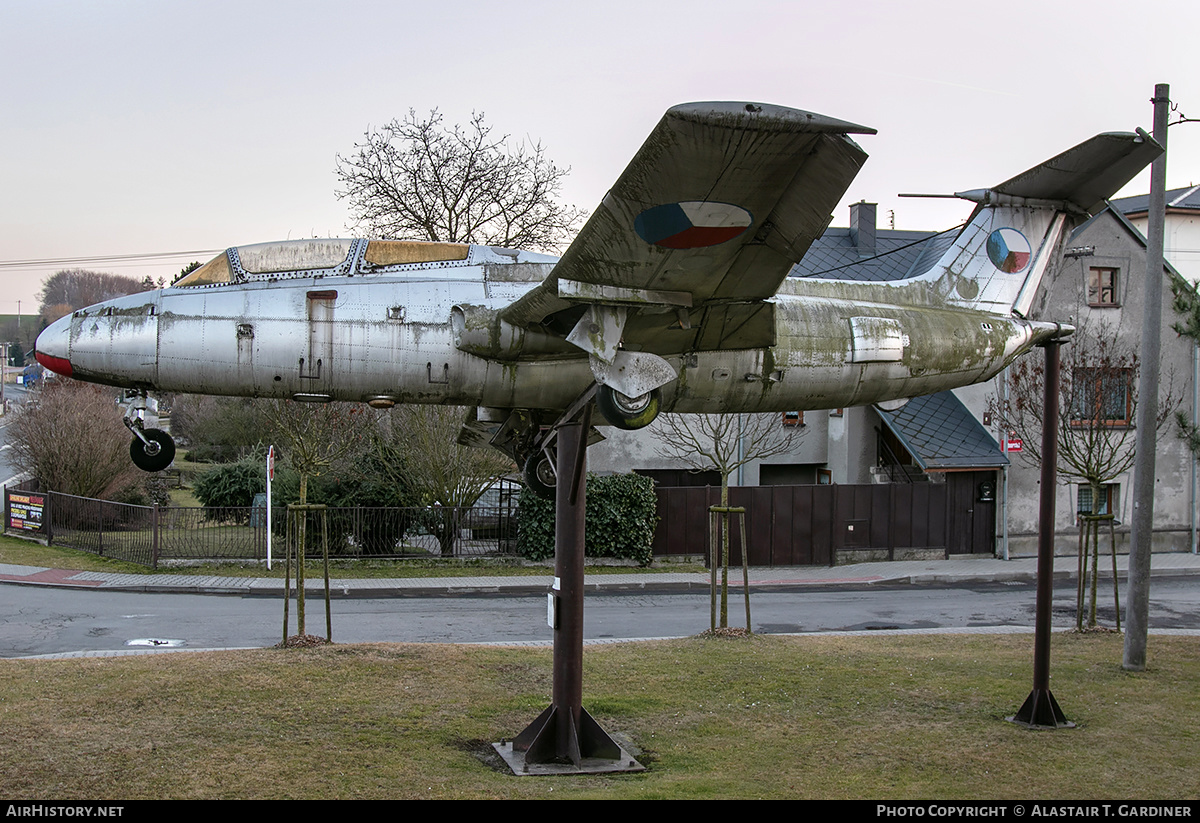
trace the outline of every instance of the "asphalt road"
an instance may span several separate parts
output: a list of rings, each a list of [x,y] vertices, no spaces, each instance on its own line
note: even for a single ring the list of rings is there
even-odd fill
[[[90,651],[120,651],[168,643],[191,649],[261,647],[277,644],[283,635],[281,601],[274,598],[68,590],[7,585],[0,587],[0,658]],[[755,632],[780,633],[948,628],[969,630],[990,627],[1033,627],[1035,588],[1029,583],[988,583],[968,586],[887,584],[852,588],[833,587],[756,591],[751,598]],[[332,607],[335,642],[549,643],[544,596],[463,596],[335,599]],[[709,595],[693,593],[613,593],[588,594],[585,615],[585,639],[594,640],[689,636],[709,627]],[[1200,629],[1200,588],[1192,578],[1155,578],[1152,588],[1151,628]],[[1073,626],[1075,587],[1070,584],[1055,589],[1054,621],[1057,628]],[[324,635],[324,601],[309,595],[308,633]],[[744,625],[742,601],[730,596],[730,625]],[[1101,596],[1100,621],[1112,626],[1111,592]]]
[[[8,428],[12,418],[6,415],[0,418],[0,485],[19,471],[11,464],[11,444],[8,438]],[[10,413],[16,410],[18,406],[24,402],[27,397],[27,392],[24,387],[8,383],[4,388],[5,397],[10,403]]]

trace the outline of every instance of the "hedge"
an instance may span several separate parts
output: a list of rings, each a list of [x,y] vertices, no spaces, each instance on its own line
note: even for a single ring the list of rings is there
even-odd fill
[[[652,561],[652,543],[658,519],[656,512],[657,500],[652,479],[634,474],[600,476],[589,473],[587,481],[585,525],[585,555],[589,557],[607,557],[631,559],[644,567]],[[522,491],[519,501],[518,553],[531,560],[544,560],[554,556],[555,506],[553,501],[540,497],[527,488]]]

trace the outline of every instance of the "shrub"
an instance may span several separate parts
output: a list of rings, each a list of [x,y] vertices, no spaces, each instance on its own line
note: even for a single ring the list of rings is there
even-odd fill
[[[657,501],[652,480],[635,474],[604,476],[588,474],[585,520],[585,555],[591,557],[610,557],[632,559],[644,567],[652,561],[652,542],[657,522],[656,505]],[[555,504],[524,488],[520,497],[519,512],[518,552],[530,560],[543,560],[554,556]]]
[[[220,465],[200,475],[194,483],[194,494],[205,507],[216,508],[249,507],[253,505],[254,495],[265,492],[265,462],[254,457],[240,462]]]

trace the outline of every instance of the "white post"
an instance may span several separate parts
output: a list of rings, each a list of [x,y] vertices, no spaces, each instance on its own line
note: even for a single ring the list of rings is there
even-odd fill
[[[267,527],[266,550],[267,569],[271,571],[272,553],[272,495],[271,491],[274,469],[275,458],[273,444],[268,449],[266,468],[266,501],[267,513],[266,517]]]

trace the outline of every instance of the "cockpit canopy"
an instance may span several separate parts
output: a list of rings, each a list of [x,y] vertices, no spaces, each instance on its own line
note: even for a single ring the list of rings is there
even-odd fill
[[[191,287],[245,282],[249,280],[283,278],[333,274],[344,275],[373,272],[407,266],[435,263],[467,263],[471,248],[469,244],[411,241],[337,239],[333,238],[271,242],[230,248],[175,283],[175,287]]]

